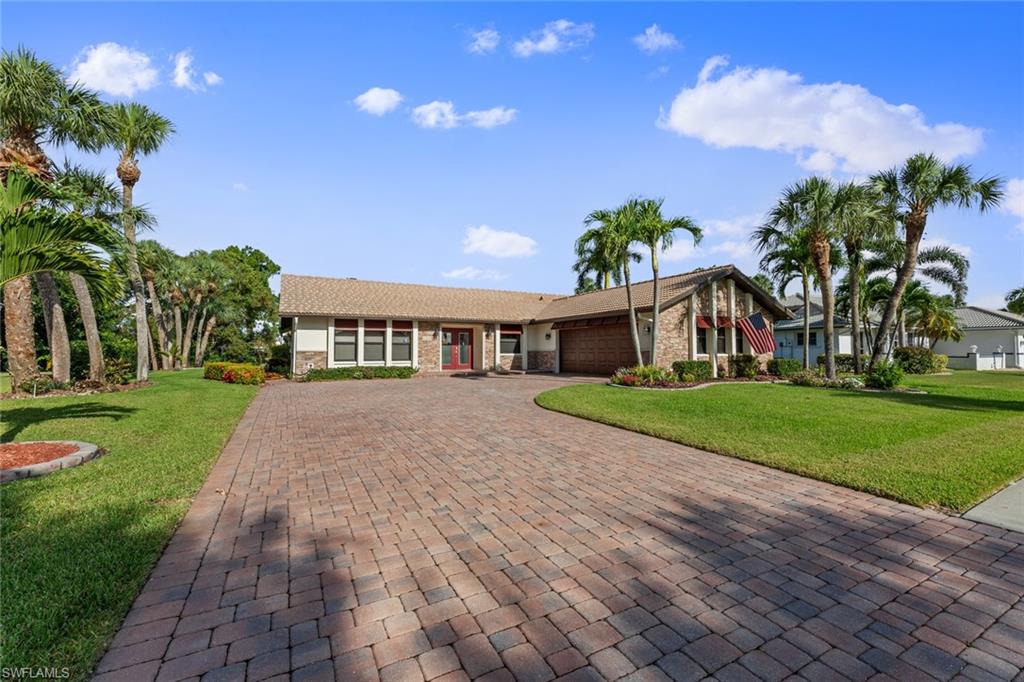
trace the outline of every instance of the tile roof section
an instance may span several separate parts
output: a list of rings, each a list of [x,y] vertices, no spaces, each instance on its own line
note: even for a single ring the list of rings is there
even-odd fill
[[[1024,328],[1024,317],[1002,310],[994,310],[973,306],[966,306],[955,310],[956,317],[961,327],[966,330],[975,329]]]

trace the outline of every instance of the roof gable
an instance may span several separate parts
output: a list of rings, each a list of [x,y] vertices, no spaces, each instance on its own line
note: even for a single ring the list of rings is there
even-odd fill
[[[1006,311],[989,309],[976,306],[965,306],[955,310],[956,317],[961,328],[967,330],[973,329],[1024,328],[1024,317]]]

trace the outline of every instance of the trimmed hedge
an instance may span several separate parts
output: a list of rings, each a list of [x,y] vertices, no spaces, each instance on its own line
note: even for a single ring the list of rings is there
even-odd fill
[[[767,370],[770,375],[782,377],[790,377],[802,371],[802,363],[800,360],[785,358],[773,358],[767,362]]]
[[[854,357],[852,354],[844,353],[837,353],[834,355],[837,372],[851,373],[855,372]],[[824,367],[826,359],[825,354],[823,353],[817,357],[817,366]],[[869,361],[869,356],[862,353],[861,360],[862,368],[866,368]]]
[[[929,348],[910,346],[912,347],[899,347],[893,350],[893,359],[902,369],[906,374],[926,374],[940,372],[946,369],[948,361],[948,356],[938,354]]]
[[[220,381],[226,383],[252,385],[257,385],[265,383],[265,373],[262,366],[245,363],[221,362],[208,362],[204,364],[204,379]]]
[[[692,376],[695,381],[707,381],[713,378],[711,361],[697,360],[687,360],[673,362],[672,369],[677,376],[681,378],[685,375]]]
[[[350,367],[339,367],[323,369],[311,369],[303,377],[307,381],[382,379],[408,379],[415,375],[419,369],[411,367],[399,367],[354,366]]]
[[[899,363],[895,362],[882,361],[878,363],[865,374],[865,383],[868,387],[878,389],[889,390],[900,384],[903,380],[904,373]]]
[[[760,368],[760,364],[758,358],[751,354],[734,354],[729,357],[729,367],[731,376],[738,378],[753,378],[758,375]]]

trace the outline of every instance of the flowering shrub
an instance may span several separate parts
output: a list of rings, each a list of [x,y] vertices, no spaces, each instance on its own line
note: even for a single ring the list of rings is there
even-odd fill
[[[264,383],[265,379],[264,369],[258,365],[242,363],[218,362],[209,362],[204,364],[204,378],[234,384],[257,385]]]
[[[619,369],[610,379],[611,383],[626,386],[633,386],[653,388],[670,388],[681,385],[676,376],[671,370],[655,365],[640,365],[632,367]]]

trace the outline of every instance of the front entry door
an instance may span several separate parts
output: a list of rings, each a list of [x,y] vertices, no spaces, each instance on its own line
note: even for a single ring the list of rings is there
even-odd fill
[[[472,369],[473,345],[473,329],[463,329],[443,328],[442,333],[442,370],[465,370]]]

